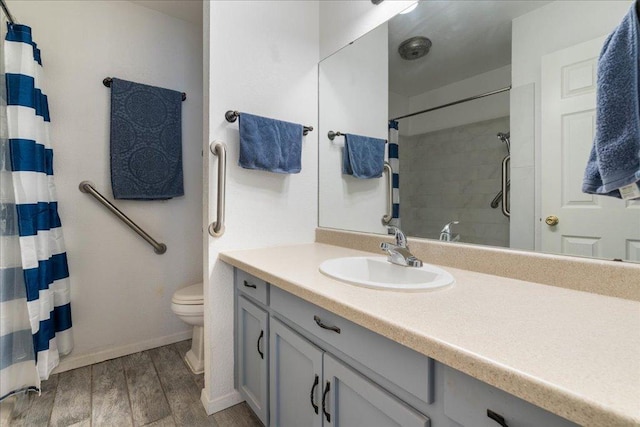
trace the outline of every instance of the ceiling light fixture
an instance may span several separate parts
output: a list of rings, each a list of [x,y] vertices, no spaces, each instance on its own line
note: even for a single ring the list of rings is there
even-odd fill
[[[398,13],[402,15],[410,13],[416,9],[418,5],[418,2],[417,2],[410,6],[406,9]]]
[[[399,47],[398,51],[401,57],[406,60],[414,60],[423,57],[428,54],[432,46],[431,40],[425,37],[421,36],[416,36],[408,39],[402,42]]]
[[[371,0],[371,2],[375,5],[379,5],[383,1],[385,0]]]

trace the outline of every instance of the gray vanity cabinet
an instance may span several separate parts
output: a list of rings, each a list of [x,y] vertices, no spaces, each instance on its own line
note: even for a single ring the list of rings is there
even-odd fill
[[[314,305],[245,272],[235,269],[236,293],[235,342],[236,364],[236,388],[266,427],[384,427],[391,426],[414,427],[496,427],[503,425],[514,427],[574,427],[572,423],[507,393],[453,369],[345,319],[321,307]]]
[[[275,427],[293,427],[352,426],[385,427],[389,426],[428,427],[430,419],[410,408],[402,402],[331,355],[313,344],[286,326],[275,318],[271,318],[270,333],[270,426]]]
[[[270,332],[270,425],[281,427],[322,427],[321,399],[323,374],[322,369],[323,351],[293,331],[276,319],[272,318]]]
[[[412,409],[396,398],[333,357],[329,354],[324,354],[324,376],[321,411],[324,418],[325,426],[348,427],[353,426],[384,427],[400,426],[407,427],[430,427],[430,422],[428,418]]]
[[[240,295],[237,301],[237,347],[236,362],[238,378],[238,389],[254,412],[263,423],[267,426],[268,408],[268,313],[257,305]]]

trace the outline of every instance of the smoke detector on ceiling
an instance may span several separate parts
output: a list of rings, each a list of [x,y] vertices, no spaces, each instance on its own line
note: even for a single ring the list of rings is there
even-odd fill
[[[398,50],[401,57],[406,60],[414,60],[423,57],[428,54],[432,46],[431,40],[425,37],[421,36],[416,36],[408,39],[404,41],[399,45]]]

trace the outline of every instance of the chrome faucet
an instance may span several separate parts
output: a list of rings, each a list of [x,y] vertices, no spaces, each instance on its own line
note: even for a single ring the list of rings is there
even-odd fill
[[[384,242],[379,245],[381,249],[387,252],[388,256],[388,261],[397,265],[409,267],[423,267],[423,262],[414,256],[409,250],[407,243],[407,239],[405,235],[398,227],[390,226],[388,229],[388,234],[395,234],[396,245]]]
[[[445,225],[441,231],[439,240],[441,241],[445,241],[449,242],[454,241],[459,241],[460,237],[459,234],[453,234],[451,230],[451,226],[454,225],[459,224],[459,221],[452,221]]]

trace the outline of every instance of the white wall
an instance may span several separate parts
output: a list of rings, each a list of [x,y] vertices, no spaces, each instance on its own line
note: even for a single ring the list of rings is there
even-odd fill
[[[35,39],[42,50],[52,120],[51,137],[55,149],[54,161],[60,214],[65,234],[69,262],[75,349],[60,365],[60,370],[94,362],[189,337],[189,328],[170,311],[172,293],[180,287],[201,281],[201,127],[201,30],[188,23],[128,2],[96,1],[9,1],[9,7],[19,21],[32,27]],[[156,255],[151,247],[87,194],[78,191],[80,181],[91,180],[107,198],[112,199],[109,165],[109,129],[110,91],[101,82],[108,75],[187,92],[187,101],[183,103],[183,154],[185,196],[167,201],[116,201],[115,204],[159,241],[169,246],[165,255]]]
[[[342,174],[344,137],[336,137],[332,142],[326,135],[330,130],[362,135],[384,139],[388,139],[388,25],[382,25],[320,63],[319,70],[319,103],[320,107],[319,132],[319,223],[320,227],[347,229],[356,231],[384,233],[386,229],[381,223],[381,217],[386,213],[387,203],[386,176],[375,179],[360,179]]]
[[[410,97],[395,93],[396,92],[389,91],[389,119],[390,119],[411,113],[409,101]]]
[[[210,414],[240,401],[233,383],[233,283],[232,268],[218,259],[218,253],[224,250],[313,241],[317,218],[317,149],[318,133],[316,129],[303,139],[302,173],[289,175],[242,169],[237,164],[239,152],[238,124],[227,123],[223,117],[226,110],[232,109],[309,125],[317,129],[317,65],[319,57],[318,1],[216,1],[205,4],[205,16],[209,8],[208,30],[210,34],[208,70],[209,77],[208,130],[209,141],[222,140],[228,145],[226,207],[226,233],[220,238],[209,238],[205,320],[206,340],[206,387],[201,399]],[[208,152],[209,198],[210,207],[207,224],[215,220],[217,160]]]
[[[401,135],[416,135],[502,117],[509,116],[509,92],[498,94],[402,120],[399,127]],[[427,109],[506,87],[511,84],[511,66],[506,66],[459,81],[431,91],[409,97],[409,112],[415,112]]]
[[[368,32],[389,19],[415,2],[417,0],[387,0],[378,5],[372,4],[370,0],[321,0],[320,5],[320,58],[325,58]]]
[[[554,2],[515,19],[512,28],[512,76],[514,103],[523,114],[530,112],[531,85],[533,85],[535,120],[533,126],[534,138],[525,117],[520,118],[512,116],[512,142],[513,152],[511,164],[511,182],[512,208],[533,221],[512,221],[510,236],[519,238],[513,246],[524,249],[539,249],[540,217],[540,173],[536,166],[541,167],[539,159],[541,127],[541,93],[540,89],[541,75],[541,58],[545,55],[610,33],[619,23],[628,10],[631,4],[630,0],[618,1],[611,0],[601,1],[589,0],[579,1],[572,0]],[[535,202],[516,195],[535,194]]]

